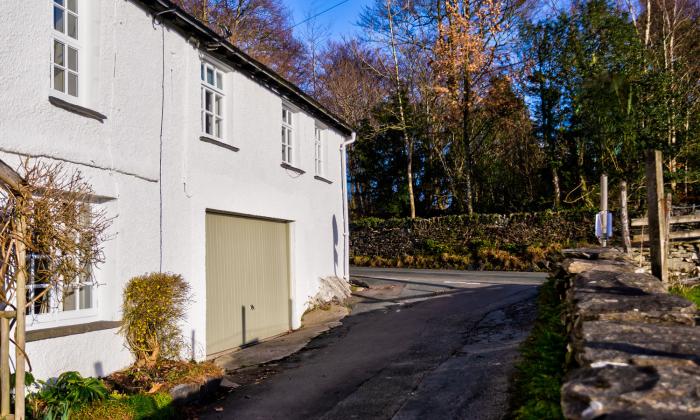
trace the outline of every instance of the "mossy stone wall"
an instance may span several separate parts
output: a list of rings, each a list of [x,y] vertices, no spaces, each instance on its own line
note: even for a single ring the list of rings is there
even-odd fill
[[[557,212],[549,211],[532,213],[456,215],[424,219],[389,219],[367,218],[354,221],[350,226],[350,255],[352,263],[360,265],[377,265],[397,265],[415,266],[414,259],[405,257],[436,257],[426,262],[426,268],[441,266],[451,266],[455,256],[463,257],[462,262],[453,268],[501,269],[500,263],[485,265],[490,255],[499,254],[499,262],[504,254],[518,259],[513,268],[538,268],[534,267],[516,267],[522,263],[528,266],[533,254],[542,257],[539,250],[548,250],[595,242],[593,227],[595,210],[566,210]]]

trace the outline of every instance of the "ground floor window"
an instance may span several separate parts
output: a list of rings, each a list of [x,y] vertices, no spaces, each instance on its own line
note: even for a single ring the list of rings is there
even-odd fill
[[[43,255],[33,254],[29,256],[29,273],[27,285],[27,302],[34,301],[27,310],[27,315],[37,315],[89,309],[94,308],[93,290],[95,286],[90,274],[88,273],[72,281],[68,284],[61,282],[53,284],[41,274]]]
[[[77,267],[81,274],[77,278],[65,279],[50,278],[51,274],[49,257],[48,253],[32,252],[27,257],[28,276],[27,281],[27,302],[32,302],[27,309],[27,315],[55,314],[65,312],[86,310],[95,308],[94,290],[96,286],[93,276],[92,267],[80,261],[68,261],[73,267]],[[86,224],[91,222],[92,210],[89,204],[84,204],[80,212],[80,219]]]

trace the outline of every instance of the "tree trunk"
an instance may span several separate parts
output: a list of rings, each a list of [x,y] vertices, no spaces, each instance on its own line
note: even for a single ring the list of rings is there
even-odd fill
[[[559,175],[556,167],[552,167],[552,172],[553,194],[553,205],[555,209],[560,208],[560,203],[561,191],[560,186]]]
[[[394,67],[394,80],[399,109],[399,117],[407,152],[407,180],[410,215],[412,219],[416,217],[413,187],[412,161],[413,159],[413,143],[408,135],[402,96],[398,58],[393,25],[393,17],[391,8],[392,0],[387,0],[386,4],[387,8],[387,13],[390,32],[390,44]]]
[[[473,208],[473,198],[472,179],[471,175],[470,170],[467,170],[465,176],[465,197],[467,213],[470,215],[472,215],[474,211]]]
[[[416,217],[416,213],[414,196],[413,183],[413,176],[412,172],[413,160],[413,142],[409,138],[407,134],[404,129],[404,139],[407,151],[407,176],[408,192],[410,212],[410,216],[412,219]]]
[[[627,189],[627,185],[625,181],[622,181],[620,185],[621,213],[620,217],[620,221],[622,228],[622,233],[625,253],[630,254],[632,249],[630,235],[630,231],[628,211]]]
[[[465,179],[465,195],[467,214],[473,215],[473,197],[472,174],[473,161],[472,157],[471,130],[471,111],[470,106],[471,102],[471,84],[470,73],[464,68],[463,80],[464,92],[463,96],[462,121],[462,137],[466,162]]]

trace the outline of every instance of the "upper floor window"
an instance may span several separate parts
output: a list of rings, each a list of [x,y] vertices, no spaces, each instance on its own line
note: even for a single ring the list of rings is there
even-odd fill
[[[219,139],[224,138],[224,102],[223,73],[220,69],[209,63],[203,62],[201,65],[200,75],[201,81],[201,129],[203,134],[209,136]]]
[[[282,143],[282,162],[292,165],[294,164],[294,157],[293,124],[293,112],[285,106],[283,106],[282,111],[281,139]]]
[[[78,0],[53,0],[53,25],[52,68],[52,86],[54,90],[75,97],[79,97],[79,56],[78,33],[79,18],[78,9]]]
[[[323,136],[323,129],[317,126],[316,125],[314,132],[314,148],[315,174],[319,176],[324,176],[324,151],[322,138]]]

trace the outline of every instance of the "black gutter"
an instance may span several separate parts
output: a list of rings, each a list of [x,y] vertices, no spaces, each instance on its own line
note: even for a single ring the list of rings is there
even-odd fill
[[[353,131],[347,123],[326,108],[295,85],[282,77],[268,67],[249,56],[229,42],[210,28],[169,0],[135,0],[147,7],[153,14],[160,21],[168,21],[176,28],[202,41],[202,46],[201,50],[232,65],[293,103],[326,123],[335,127],[344,134],[349,136]]]

